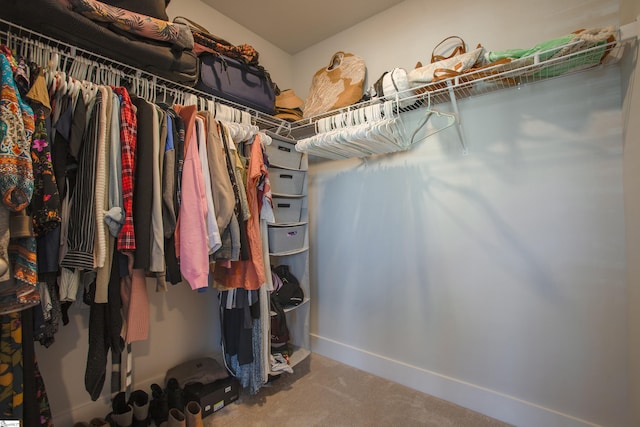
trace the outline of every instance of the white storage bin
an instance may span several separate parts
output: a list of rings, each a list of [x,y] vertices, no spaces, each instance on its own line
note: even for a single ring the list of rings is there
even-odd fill
[[[301,198],[287,198],[274,196],[272,198],[274,215],[276,223],[294,223],[300,221],[301,211],[303,199]]]
[[[306,224],[293,226],[269,226],[268,231],[269,253],[279,253],[295,251],[303,248],[304,246],[306,229]]]
[[[306,173],[305,171],[300,171],[275,168],[269,168],[269,177],[271,184],[272,193],[296,195],[302,195],[303,191],[304,178]]]
[[[295,144],[273,138],[272,143],[266,146],[266,151],[270,165],[284,167],[286,168],[299,169],[301,165],[302,153],[295,150]]]

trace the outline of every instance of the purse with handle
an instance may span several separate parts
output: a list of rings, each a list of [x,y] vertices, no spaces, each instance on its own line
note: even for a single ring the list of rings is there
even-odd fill
[[[359,101],[363,96],[366,73],[366,66],[364,60],[356,55],[339,51],[332,56],[328,66],[317,71],[313,76],[311,86],[303,108],[303,117],[307,118],[351,105]]]
[[[431,63],[424,66],[420,63],[417,64],[415,69],[408,72],[408,80],[411,87],[415,87],[442,80],[457,75],[461,74],[470,69],[482,59],[484,48],[480,46],[473,50],[468,52],[464,40],[457,36],[451,36],[442,40],[433,50],[431,56]],[[446,55],[438,52],[446,46],[448,41],[450,52]],[[452,39],[455,43],[450,47]]]

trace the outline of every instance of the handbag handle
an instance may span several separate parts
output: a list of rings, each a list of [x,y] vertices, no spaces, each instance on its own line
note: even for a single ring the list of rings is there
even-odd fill
[[[497,74],[505,70],[499,67],[501,65],[508,65],[512,60],[508,58],[503,58],[487,64],[483,66],[473,67],[461,72],[452,69],[440,68],[434,70],[434,77],[433,82],[436,82],[461,76],[461,81],[466,82],[470,82],[477,79]],[[504,81],[508,81],[510,79],[501,79]],[[497,69],[492,69],[492,67],[498,67]]]
[[[335,69],[339,67],[344,57],[345,53],[341,51],[339,51],[334,54],[331,59],[327,68],[330,71]]]
[[[466,49],[464,40],[458,36],[449,36],[444,39],[435,46],[432,52],[431,59],[431,63],[437,62],[442,60],[449,59],[457,55],[466,53]],[[453,50],[450,55],[447,56],[436,54],[437,49],[444,44],[447,40],[457,40],[459,41],[457,45]]]
[[[440,68],[436,69],[435,68],[433,75],[434,75],[433,82],[436,82],[456,77],[462,75],[463,73],[457,71],[452,69]]]

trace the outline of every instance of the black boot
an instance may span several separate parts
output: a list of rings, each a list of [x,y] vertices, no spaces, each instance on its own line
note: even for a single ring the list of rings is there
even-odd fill
[[[161,387],[157,384],[151,384],[152,398],[149,410],[151,419],[155,422],[156,426],[160,426],[162,422],[166,422],[168,419],[169,408],[168,404],[167,395]]]
[[[167,383],[167,397],[169,409],[175,408],[180,411],[184,411],[185,405],[184,398],[184,394],[178,382],[175,378],[170,378]]]
[[[132,427],[133,421],[133,410],[131,406],[127,403],[126,398],[124,392],[119,392],[113,400],[112,404],[113,412],[107,416],[107,420],[112,427]]]

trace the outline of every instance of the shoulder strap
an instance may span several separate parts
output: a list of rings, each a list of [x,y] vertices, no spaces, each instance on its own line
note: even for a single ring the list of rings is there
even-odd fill
[[[444,39],[435,46],[432,52],[431,59],[431,63],[437,62],[443,60],[451,58],[457,55],[466,53],[466,49],[464,40],[458,36],[449,36]],[[458,40],[457,44],[449,56],[440,55],[436,53],[437,49],[447,42],[449,40]]]

